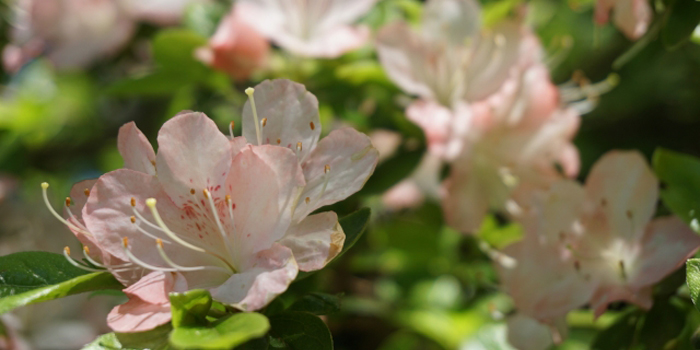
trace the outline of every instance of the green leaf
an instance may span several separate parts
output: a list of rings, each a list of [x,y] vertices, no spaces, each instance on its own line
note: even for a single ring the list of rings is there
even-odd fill
[[[112,275],[106,272],[89,273],[70,264],[63,255],[44,252],[22,252],[0,257],[0,309],[0,314],[7,312],[17,307],[63,297],[69,295],[90,291],[109,289],[122,289],[123,287]]]
[[[669,6],[667,19],[661,33],[662,42],[667,49],[676,49],[689,41],[694,30],[700,22],[700,2],[692,0],[676,0]]]
[[[271,328],[270,334],[274,340],[276,340],[275,344],[271,343],[273,347],[290,349],[295,350],[333,350],[333,340],[330,331],[324,322],[316,316],[305,312],[286,312],[269,317]]]
[[[696,158],[667,150],[658,148],[654,154],[652,163],[657,176],[660,180],[662,184],[660,194],[665,206],[689,224],[696,232],[700,232],[700,225],[697,220],[700,215],[700,160]]]
[[[172,95],[180,91],[183,87],[193,83],[195,80],[190,77],[185,76],[169,71],[159,71],[148,75],[121,80],[116,82],[107,88],[107,93],[116,96],[124,97],[139,96],[163,96]]]
[[[172,324],[174,328],[203,325],[208,324],[206,317],[212,305],[213,301],[209,291],[198,289],[182,293],[170,293],[169,297],[171,305],[172,315]]]
[[[692,301],[696,308],[700,311],[700,305],[699,301],[700,297],[700,259],[695,258],[693,259],[689,259],[686,263],[686,278],[687,284],[689,288]]]
[[[682,332],[686,322],[685,313],[676,306],[670,303],[668,299],[659,301],[658,297],[654,302],[653,306],[645,316],[645,321],[639,333],[639,342],[645,345],[645,349],[672,349],[673,347],[669,346]]]
[[[377,194],[383,193],[396,184],[410,175],[417,167],[425,154],[425,150],[419,149],[411,151],[399,151],[396,155],[380,164],[376,169],[373,176],[371,176],[363,188],[360,193],[364,195]]]
[[[637,330],[638,323],[641,317],[641,313],[637,310],[633,310],[624,314],[614,323],[609,327],[599,333],[594,340],[591,349],[600,350],[618,350],[631,349]]]
[[[523,235],[523,227],[516,223],[511,223],[504,225],[499,225],[496,219],[493,215],[489,215],[484,220],[478,232],[478,236],[491,246],[499,250],[505,248],[505,247],[522,239]]]
[[[92,342],[83,347],[83,350],[88,350],[137,349],[165,350],[174,348],[168,343],[168,336],[173,327],[169,323],[149,331],[133,333],[110,333],[102,335]]]
[[[216,349],[220,349],[231,348],[242,344],[250,340],[264,336],[270,328],[270,324],[268,320],[264,315],[257,313],[237,313],[213,323],[211,327],[185,327],[177,328],[170,334],[170,343],[181,348]]]
[[[311,293],[304,296],[290,306],[289,311],[299,311],[308,312],[317,315],[327,315],[336,313],[340,311],[341,305],[340,297],[336,295],[332,295],[323,293]]]
[[[169,71],[184,76],[192,78],[201,78],[205,76],[209,70],[204,64],[197,60],[195,56],[195,50],[208,44],[207,39],[189,30],[181,29],[168,29],[159,32],[153,41],[152,46],[154,59],[160,65],[163,70]]]
[[[69,263],[63,255],[45,252],[22,252],[0,257],[0,297],[9,296],[22,293],[30,290],[60,283],[88,273],[87,271],[78,268]]]

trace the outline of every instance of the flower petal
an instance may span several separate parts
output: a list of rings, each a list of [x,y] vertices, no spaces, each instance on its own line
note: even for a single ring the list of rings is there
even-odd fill
[[[605,215],[611,230],[624,238],[634,240],[644,235],[644,229],[656,210],[656,204],[658,197],[658,181],[642,155],[635,151],[612,151],[601,157],[594,165],[590,172],[586,181],[587,199],[600,208]]]
[[[118,150],[124,160],[124,167],[130,169],[142,172],[151,175],[155,175],[155,168],[156,156],[152,146],[146,137],[138,128],[134,122],[130,122],[119,128],[118,145]]]
[[[343,128],[334,131],[320,141],[318,145],[312,152],[302,166],[307,183],[300,197],[294,213],[294,220],[297,222],[318,208],[335,203],[348,197],[361,189],[372,174],[378,161],[378,151],[372,146],[369,137],[351,128]]]
[[[549,327],[539,322],[535,319],[521,314],[517,314],[507,319],[508,330],[507,335],[508,342],[517,349],[522,350],[542,350],[549,349],[553,344],[552,335]]]
[[[181,275],[165,272],[152,272],[142,278],[136,283],[124,290],[129,299],[127,303],[114,307],[107,317],[107,323],[114,331],[123,333],[147,331],[170,321],[171,315],[169,296],[170,292],[187,290],[187,283]]]
[[[214,197],[223,197],[219,191],[224,183],[231,163],[232,155],[229,139],[220,132],[215,123],[203,113],[192,112],[177,115],[164,124],[159,133],[158,138],[159,148],[156,163],[158,177],[165,190],[176,205],[181,206],[191,199],[190,190],[194,189],[198,194],[207,188]]]
[[[446,39],[453,45],[463,45],[467,39],[477,34],[481,27],[481,22],[480,18],[481,12],[479,2],[472,0],[433,0],[426,2],[423,12],[423,36],[427,39],[434,41],[440,41]]]
[[[614,21],[616,26],[631,40],[636,40],[640,38],[646,33],[652,19],[653,13],[648,1],[644,0],[619,0],[615,2],[614,17]]]
[[[275,146],[256,146],[248,145],[235,158],[225,187],[231,195],[232,200],[231,204],[235,226],[229,232],[230,241],[234,242],[233,248],[236,265],[245,265],[245,261],[251,256],[262,250],[269,249],[273,243],[282,238],[291,223],[291,210],[300,187],[305,185],[302,170],[295,155],[288,149]],[[227,209],[226,217],[230,216]]]
[[[305,86],[285,79],[267,80],[255,86],[254,97],[260,124],[262,124],[262,118],[267,118],[266,125],[260,129],[262,134],[262,143],[276,145],[296,150],[300,141],[302,147],[299,157],[302,162],[314,148],[318,142],[321,130],[318,108],[318,101],[315,96],[306,90]],[[243,135],[250,143],[258,145],[254,115],[249,100],[245,105],[243,111]]]
[[[265,306],[278,295],[285,291],[298,274],[298,268],[291,250],[279,244],[275,244],[269,249],[260,251],[251,258],[239,273],[235,274],[219,287],[211,290],[212,296],[217,300],[229,304],[244,311],[252,311],[257,310]]]
[[[345,239],[345,235],[342,228],[339,223],[337,215],[333,212],[325,212],[313,215],[307,217],[299,223],[291,226],[279,243],[291,249],[301,271],[309,271],[318,270],[322,268],[336,256],[342,249]]]

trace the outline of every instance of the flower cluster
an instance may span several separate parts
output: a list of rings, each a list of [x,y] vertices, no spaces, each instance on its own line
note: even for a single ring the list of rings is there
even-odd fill
[[[341,251],[345,236],[334,211],[310,214],[321,207],[344,199],[360,189],[374,170],[378,155],[367,136],[349,128],[335,130],[322,140],[317,99],[301,85],[285,80],[266,81],[248,92],[251,98],[244,111],[244,136],[228,137],[220,132],[213,121],[201,113],[183,112],[165,123],[158,134],[158,153],[132,122],[120,128],[118,144],[126,168],[110,172],[97,179],[76,184],[65,204],[63,217],[50,210],[71,229],[84,245],[85,258],[96,268],[110,270],[125,286],[130,301],[113,309],[107,323],[117,332],[133,332],[151,329],[170,320],[169,292],[207,288],[215,299],[244,311],[259,310],[287,288],[300,271],[320,270]],[[77,266],[94,270],[72,259],[68,249],[64,255]],[[44,195],[47,201],[46,190],[49,184],[43,183]]]

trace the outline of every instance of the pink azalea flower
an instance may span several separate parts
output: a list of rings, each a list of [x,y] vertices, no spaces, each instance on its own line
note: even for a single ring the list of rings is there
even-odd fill
[[[472,106],[472,130],[463,137],[459,155],[453,160],[451,173],[446,182],[444,204],[446,221],[454,227],[465,232],[475,232],[480,226],[483,218],[490,209],[505,211],[512,215],[518,215],[521,206],[526,204],[534,190],[545,189],[553,182],[564,177],[576,176],[579,166],[578,153],[571,141],[579,126],[580,118],[577,112],[560,104],[557,91],[550,81],[545,68],[539,65],[535,65],[522,72],[518,79],[505,84],[500,92],[483,101]],[[560,164],[563,174],[558,171],[554,164]]]
[[[363,45],[369,37],[369,29],[365,26],[353,26],[352,24],[369,11],[377,0],[239,0],[236,6],[251,26],[281,47],[297,55],[309,57],[334,58]]]
[[[478,101],[497,91],[510,74],[510,68],[517,62],[520,40],[523,35],[521,26],[513,22],[505,22],[498,24],[492,31],[480,30],[480,9],[477,1],[469,0],[429,0],[425,5],[422,32],[415,32],[407,23],[398,22],[382,28],[377,38],[377,48],[380,60],[390,78],[406,92],[437,103],[449,108],[459,101]]]
[[[197,55],[203,62],[227,73],[237,79],[247,79],[251,73],[265,65],[269,52],[269,44],[266,39],[257,32],[241,18],[241,12],[234,7],[233,11],[222,19],[216,32],[209,42],[208,46],[198,50]]]
[[[111,0],[58,0],[52,1],[30,0],[21,0],[16,5],[14,26],[11,35],[11,43],[4,48],[3,57],[5,66],[8,71],[15,72],[25,63],[40,54],[44,54],[59,68],[75,68],[88,65],[98,58],[114,54],[126,44],[135,30],[134,22],[118,2]]]
[[[394,210],[413,208],[420,206],[426,198],[433,200],[439,200],[441,195],[440,178],[443,163],[441,159],[429,153],[426,153],[420,163],[410,176],[392,187],[383,194],[382,199],[383,204],[389,209]]]
[[[271,144],[294,150],[303,170],[306,185],[301,192],[297,194],[297,202],[293,208],[295,222],[299,222],[309,214],[319,208],[342,200],[359,191],[373,172],[378,161],[379,154],[366,135],[348,127],[335,130],[319,141],[321,130],[317,99],[300,84],[281,79],[262,82],[254,88],[247,91],[250,97],[243,110],[243,137],[254,145]]]
[[[158,136],[159,150],[157,155],[143,134],[131,123],[121,128],[119,138],[119,150],[125,160],[125,168],[108,173],[97,179],[75,185],[73,194],[75,207],[83,207],[79,215],[67,210],[67,219],[63,219],[51,209],[89,247],[85,252],[102,253],[90,260],[96,267],[105,267],[129,287],[125,290],[130,297],[129,303],[114,308],[108,320],[111,327],[121,332],[133,332],[152,328],[169,321],[167,292],[198,288],[209,289],[215,299],[246,311],[259,309],[285,290],[300,270],[309,271],[321,268],[341,251],[345,238],[335,213],[330,212],[292,217],[301,193],[308,188],[297,153],[283,147],[247,145],[243,137],[229,139],[221,133],[213,122],[201,113],[184,113],[165,123]],[[325,203],[324,190],[337,199],[338,192],[331,174],[323,177],[327,183],[322,186],[320,203]],[[332,147],[335,142],[318,144],[319,151]],[[330,163],[343,170],[342,164],[329,159]]]
[[[616,26],[630,39],[634,40],[638,39],[646,33],[653,16],[651,7],[648,0],[597,0],[595,11],[595,19],[597,23],[601,25],[605,24],[609,21],[610,13],[613,10],[613,20]]]

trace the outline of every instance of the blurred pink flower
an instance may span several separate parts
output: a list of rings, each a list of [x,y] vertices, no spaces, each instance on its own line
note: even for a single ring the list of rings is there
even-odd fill
[[[252,26],[279,46],[297,55],[310,57],[329,58],[334,58],[363,45],[369,37],[369,29],[365,26],[353,26],[352,24],[369,11],[377,0],[239,0],[235,6],[242,16]]]
[[[176,24],[180,22],[185,11],[188,6],[195,3],[201,3],[211,1],[209,0],[122,0],[124,8],[127,8],[130,14],[134,19],[152,23],[163,26]]]
[[[271,144],[294,150],[303,170],[306,185],[298,195],[298,201],[293,207],[294,221],[298,222],[320,207],[338,202],[359,191],[373,172],[378,161],[379,154],[366,135],[348,127],[335,130],[319,141],[321,130],[317,98],[302,85],[288,80],[266,80],[247,92],[251,98],[244,107],[242,121],[243,137],[254,145]],[[263,120],[257,117],[264,116]]]
[[[392,157],[401,145],[402,137],[400,133],[398,132],[385,129],[375,129],[368,134],[370,141],[377,150],[379,152],[378,161],[380,163]]]
[[[241,18],[240,12],[234,6],[234,10],[222,19],[216,32],[209,42],[208,46],[197,50],[197,55],[203,62],[227,73],[237,79],[247,79],[255,70],[265,66],[269,53],[269,42]]]
[[[653,16],[651,7],[648,0],[597,0],[595,11],[595,19],[597,23],[601,25],[606,24],[609,20],[610,12],[614,10],[613,19],[615,24],[629,39],[634,40],[638,39],[646,33]]]
[[[433,200],[439,200],[441,194],[440,181],[440,177],[443,164],[441,159],[429,153],[426,153],[420,163],[410,176],[392,187],[383,194],[382,199],[383,204],[389,209],[394,210],[413,208],[417,207],[423,203],[426,198]]]
[[[421,33],[416,33],[407,23],[399,22],[385,26],[378,35],[377,48],[380,60],[389,77],[406,92],[449,108],[459,101],[478,101],[497,91],[509,75],[517,60],[523,30],[518,23],[509,21],[498,24],[491,30],[482,30],[480,26],[480,10],[478,2],[471,0],[429,0],[425,7]]]
[[[43,53],[59,68],[77,68],[90,64],[96,59],[116,53],[128,42],[135,30],[135,23],[119,2],[111,0],[19,0],[16,6],[10,44],[4,48],[3,57],[5,68],[11,72],[16,72],[24,63]]]

